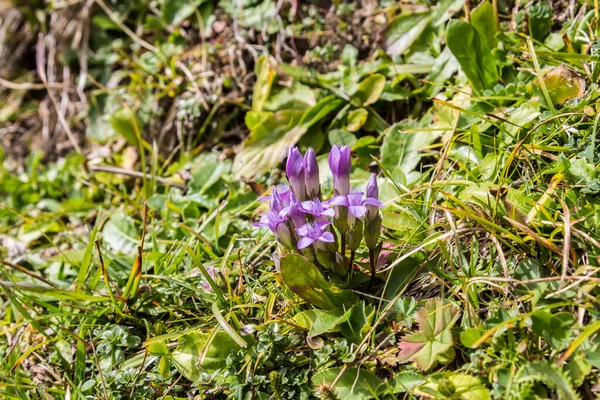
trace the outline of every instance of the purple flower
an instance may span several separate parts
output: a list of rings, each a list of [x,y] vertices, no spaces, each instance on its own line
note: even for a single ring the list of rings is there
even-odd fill
[[[292,246],[292,238],[291,233],[286,223],[288,219],[284,213],[278,213],[273,211],[269,211],[264,215],[260,219],[260,221],[255,223],[254,226],[261,227],[268,227],[273,233],[278,241],[282,244],[291,248]]]
[[[378,188],[376,174],[373,173],[369,179],[366,186],[366,195],[367,199],[373,199],[378,200]],[[366,220],[371,221],[378,215],[378,207],[382,207],[382,204],[378,205],[368,204],[368,202],[366,206],[367,212]]]
[[[289,207],[294,197],[294,195],[287,185],[282,184],[273,188],[272,195],[270,196],[264,196],[259,200],[268,200],[270,203],[270,210],[278,213],[285,209],[285,208]]]
[[[331,232],[324,231],[324,227],[329,226],[329,222],[324,223],[310,224],[306,224],[295,230],[301,238],[298,242],[298,249],[301,250],[307,247],[316,242],[334,242],[335,238]]]
[[[298,228],[302,226],[306,223],[306,217],[304,212],[301,207],[301,203],[297,198],[293,198],[290,206],[286,209],[284,209],[283,213],[286,213],[290,218],[294,227]]]
[[[334,180],[334,186],[337,191],[337,194],[345,196],[349,194],[350,188],[350,178],[351,164],[350,149],[346,146],[341,147],[334,145],[329,155],[328,161]]]
[[[298,199],[304,200],[306,195],[305,180],[305,175],[302,155],[296,146],[292,148],[290,148],[286,165],[286,174],[292,190]]]
[[[328,207],[328,204],[322,202],[317,198],[313,201],[305,201],[300,204],[300,209],[307,214],[314,216],[317,220],[321,222],[327,220],[327,217],[334,217],[335,213],[334,209]]]
[[[309,198],[317,198],[320,194],[320,185],[318,164],[314,150],[310,147],[305,154],[303,161],[304,174],[306,192]]]
[[[357,218],[363,217],[367,211],[366,205],[370,205],[378,207],[382,207],[383,205],[379,200],[372,198],[366,197],[368,198],[363,199],[363,192],[357,191],[353,191],[346,196],[340,195],[335,197],[328,201],[329,205],[339,205],[348,207],[348,210],[350,214]]]

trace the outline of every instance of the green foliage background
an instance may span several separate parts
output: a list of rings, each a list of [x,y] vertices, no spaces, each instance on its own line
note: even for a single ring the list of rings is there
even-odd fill
[[[595,2],[547,2],[382,1],[161,0],[32,1],[8,3],[0,20],[0,159],[0,393],[3,398],[309,399],[367,399],[420,398],[453,399],[596,398],[600,360],[598,295],[600,244],[600,197],[598,142],[598,10]],[[319,156],[324,191],[333,190],[325,160],[332,145],[349,145],[353,155],[352,185],[362,188],[371,172],[378,172],[386,247],[375,285],[368,293],[365,282],[327,282],[316,268],[290,256],[275,262],[273,236],[251,225],[267,207],[258,200],[273,185],[285,181],[280,168],[290,146],[297,144],[303,151],[312,146]],[[358,249],[356,271],[368,272],[366,249]]]

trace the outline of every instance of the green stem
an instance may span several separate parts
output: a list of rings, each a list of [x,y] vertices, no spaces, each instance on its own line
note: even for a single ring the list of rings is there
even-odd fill
[[[375,253],[374,249],[369,249],[369,257],[370,261],[371,277],[370,282],[368,288],[368,292],[373,287],[375,279],[376,267]]]

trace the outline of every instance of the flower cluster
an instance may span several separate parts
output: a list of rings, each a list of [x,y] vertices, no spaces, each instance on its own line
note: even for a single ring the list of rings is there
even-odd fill
[[[378,197],[378,189],[376,175],[372,174],[366,185],[365,192],[350,187],[351,159],[350,149],[346,146],[333,146],[328,159],[334,182],[334,195],[328,200],[323,200],[319,177],[319,170],[315,152],[309,148],[304,157],[296,147],[290,149],[286,166],[286,174],[290,185],[280,185],[273,188],[271,195],[262,199],[270,201],[270,209],[254,226],[267,227],[273,232],[278,242],[289,251],[298,252],[319,265],[341,274],[347,274],[351,269],[355,254],[364,238],[369,252],[372,274],[380,247],[378,243],[381,229],[381,219],[378,208],[383,206]],[[346,258],[349,250],[350,259]]]

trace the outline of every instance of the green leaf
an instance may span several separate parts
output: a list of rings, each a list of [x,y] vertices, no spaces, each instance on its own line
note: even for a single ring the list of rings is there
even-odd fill
[[[366,306],[364,302],[357,302],[351,309],[349,318],[345,323],[341,324],[340,329],[343,335],[353,343],[358,344],[361,342],[369,330],[373,321],[375,314],[375,308],[371,305]]]
[[[491,89],[497,84],[498,76],[491,50],[485,38],[470,24],[463,21],[453,20],[448,25],[446,36],[446,41],[448,46],[460,64],[462,69],[476,91],[481,92],[487,89]]]
[[[314,324],[318,317],[319,317],[327,312],[319,309],[310,309],[312,310],[307,310],[299,313],[294,316],[294,320],[296,324],[305,329],[309,331]]]
[[[419,374],[411,372],[400,372],[395,375],[391,383],[393,388],[393,393],[403,393],[408,392],[425,382],[425,380],[423,376]]]
[[[390,171],[397,167],[406,175],[413,171],[418,164],[421,158],[421,151],[435,141],[440,135],[442,131],[417,131],[420,127],[416,121],[408,120],[392,125],[385,133],[383,144],[381,150],[381,162],[382,166]]]
[[[452,348],[452,334],[450,330],[460,315],[460,311],[456,305],[450,302],[439,299],[429,301],[416,313],[416,320],[419,326],[418,332],[407,335],[402,338],[399,344],[400,351],[399,356],[399,361],[402,362],[414,361],[418,367],[424,370],[428,370],[439,361],[441,356]]]
[[[298,124],[303,112],[298,110],[286,110],[273,113],[265,112],[247,112],[246,117],[246,123],[252,132],[244,142],[242,150],[236,155],[233,165],[233,172],[236,177],[251,177],[259,172],[263,172],[278,165],[286,156],[289,148],[295,144],[306,132],[306,127]]]
[[[119,211],[111,216],[111,217],[104,225],[102,232],[103,241],[108,244],[114,251],[129,254],[135,251],[139,243],[137,230],[133,219],[124,213]]]
[[[338,381],[334,389],[333,389],[338,398],[346,400],[364,400],[372,398],[372,393],[375,393],[377,389],[381,384],[381,380],[375,375],[363,369],[353,368],[348,368]],[[317,373],[313,376],[312,381],[313,386],[316,390],[320,387],[329,387],[334,381],[342,370],[341,368],[331,368]]]
[[[546,360],[542,360],[534,363],[526,364],[517,375],[514,380],[517,382],[541,382],[557,392],[558,398],[563,399],[581,399],[577,392],[573,389],[572,385],[565,373]]]
[[[126,107],[119,110],[106,118],[107,121],[115,131],[126,139],[129,144],[137,146],[141,137],[143,130],[143,124],[135,112],[130,108]]]
[[[544,76],[544,81],[551,99],[555,105],[561,105],[570,100],[582,97],[584,94],[586,86],[585,80],[579,75],[565,66],[564,65],[560,65]]]
[[[402,55],[419,37],[427,27],[432,17],[431,12],[420,14],[407,14],[398,16],[390,21],[384,34],[386,51],[389,55],[394,56]]]
[[[360,108],[353,110],[348,114],[347,121],[346,130],[350,132],[356,132],[363,126],[366,121],[368,117],[368,111],[363,108]]]
[[[151,355],[158,356],[165,356],[169,355],[169,352],[166,343],[162,342],[153,342],[155,343],[151,343],[148,347],[148,351]]]
[[[276,75],[274,69],[271,65],[271,61],[269,56],[260,56],[255,66],[255,71],[257,78],[254,88],[252,100],[252,110],[258,112],[263,111],[263,109],[271,91],[272,85]]]
[[[495,37],[496,32],[498,32],[492,4],[488,0],[484,0],[480,5],[471,12],[471,23],[480,34],[486,41],[489,48],[493,49],[497,47],[497,41]]]
[[[351,313],[350,309],[341,308],[337,308],[320,314],[315,320],[309,332],[309,336],[313,337],[318,336],[324,333],[333,331],[341,324],[349,319]]]
[[[460,337],[461,342],[465,347],[469,348],[473,348],[473,345],[480,339],[483,334],[483,330],[479,328],[467,328],[465,331],[461,332]]]
[[[492,398],[489,390],[482,382],[479,378],[467,374],[454,372],[444,372],[434,374],[428,377],[428,383],[415,390],[414,395],[419,396],[432,397],[427,394],[435,394],[435,398],[439,398],[461,400],[489,400]]]
[[[317,267],[303,256],[292,254],[288,254],[280,260],[280,268],[283,280],[290,289],[306,301],[320,308],[331,310],[343,305],[347,305],[355,303],[358,300],[352,292],[338,288],[327,282]]]
[[[192,333],[184,335],[176,349],[171,353],[171,360],[180,373],[190,381],[195,382],[199,380],[201,373],[205,371],[211,373],[226,366],[226,358],[232,353],[242,348],[226,333],[221,331],[212,336],[207,333]]]
[[[537,335],[542,337],[549,344],[554,348],[559,350],[569,343],[571,338],[572,333],[571,326],[575,323],[575,318],[573,314],[568,312],[550,313],[552,312],[539,310],[533,313],[531,317],[532,321],[532,329]]]
[[[351,147],[355,144],[357,140],[355,135],[343,129],[332,129],[328,134],[328,140],[331,145],[339,145],[341,146],[346,145]]]
[[[386,78],[380,74],[373,74],[361,81],[355,93],[351,97],[352,103],[359,107],[365,107],[378,101],[385,87]]]
[[[165,23],[176,26],[180,24],[194,13],[200,4],[204,3],[204,0],[166,0],[162,7],[162,18]]]

